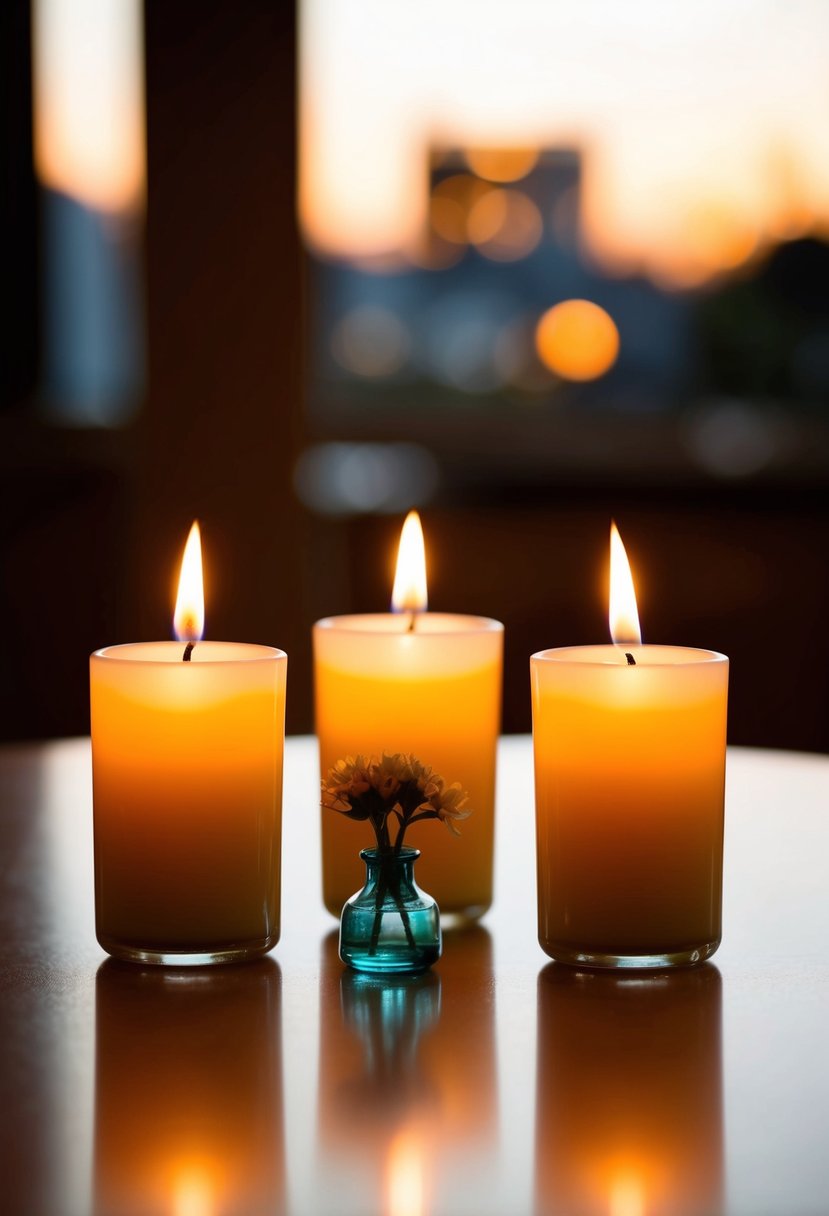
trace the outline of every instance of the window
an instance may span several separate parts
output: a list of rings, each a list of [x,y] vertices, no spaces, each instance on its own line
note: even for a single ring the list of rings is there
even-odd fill
[[[467,0],[389,5],[379,0],[302,0],[300,214],[312,266],[311,421],[330,444],[307,453],[299,469],[300,492],[318,510],[401,510],[399,487],[411,460],[420,460],[421,500],[441,484],[529,483],[570,476],[740,481],[820,472],[829,444],[829,138],[824,74],[829,52],[829,10],[817,0],[782,6],[771,0],[707,0],[677,8],[649,0],[487,4]]]

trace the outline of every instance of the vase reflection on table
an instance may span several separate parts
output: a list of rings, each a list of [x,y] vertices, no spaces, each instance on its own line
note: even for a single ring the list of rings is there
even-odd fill
[[[324,940],[320,986],[320,1022],[318,1116],[319,1157],[316,1166],[323,1193],[329,1197],[325,1211],[390,1211],[389,1193],[403,1172],[417,1175],[420,1192],[431,1192],[434,1181],[432,1173],[441,1128],[441,1080],[423,1061],[423,1048],[440,1026],[442,1002],[441,976],[433,970],[417,974],[369,974],[343,968],[338,957],[338,936],[334,933]]]
[[[332,932],[323,944],[319,997],[318,1156],[315,1166],[322,1194],[331,1198],[319,1210],[335,1212],[404,1212],[410,1209],[392,1199],[419,1194],[422,1213],[452,1210],[452,1178],[461,1173],[466,1211],[492,1211],[487,1205],[498,1179],[498,1083],[492,938],[481,925],[446,931],[447,949],[439,967],[418,975],[373,975],[343,968],[337,954],[337,935]]]

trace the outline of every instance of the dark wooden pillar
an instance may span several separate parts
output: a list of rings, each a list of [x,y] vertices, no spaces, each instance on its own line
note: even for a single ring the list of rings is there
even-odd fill
[[[147,267],[148,401],[139,430],[136,472],[136,636],[168,636],[176,564],[192,517],[202,520],[207,584],[207,637],[277,644],[289,652],[289,728],[310,727],[309,626],[302,583],[303,517],[290,481],[302,428],[301,340],[301,262],[295,216],[295,6],[287,0],[147,0],[145,7],[148,163]]]

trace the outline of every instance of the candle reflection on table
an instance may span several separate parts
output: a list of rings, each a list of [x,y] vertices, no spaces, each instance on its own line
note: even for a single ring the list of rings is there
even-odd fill
[[[273,959],[220,970],[139,968],[110,961],[102,965],[96,975],[96,1041],[94,1211],[99,1216],[226,1216],[242,1212],[284,1212],[285,1194],[281,1061],[281,974]]]
[[[539,975],[536,1122],[536,1211],[540,1213],[576,1212],[583,1216],[693,1216],[721,1210],[723,1200],[723,1142],[720,973],[711,965],[670,974],[611,974],[577,971],[550,963]]]
[[[498,1092],[495,1041],[495,1000],[492,981],[494,975],[492,937],[482,925],[444,928],[444,957],[438,967],[442,983],[440,1025],[437,1033],[424,1037],[421,1049],[422,1066],[439,1080],[441,1095],[441,1130],[457,1151],[463,1144],[484,1149],[496,1141]]]
[[[491,937],[483,927],[448,930],[446,950],[438,968],[419,976],[373,976],[344,969],[337,956],[337,934],[330,934],[323,944],[320,996],[320,1054],[318,1103],[319,1165],[327,1193],[338,1198],[339,1210],[348,1211],[350,1201],[392,1216],[416,1216],[442,1208],[446,1178],[462,1168],[468,1201],[485,1191],[497,1130],[497,1091]]]

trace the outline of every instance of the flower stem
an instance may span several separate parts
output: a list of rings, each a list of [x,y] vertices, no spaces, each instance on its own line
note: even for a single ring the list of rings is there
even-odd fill
[[[408,913],[402,898],[397,870],[400,843],[398,839],[393,852],[381,855],[375,905],[375,913],[369,947],[369,956],[374,956],[378,950],[383,914],[383,906],[387,893],[391,892],[402,922],[408,944],[413,949],[417,948]]]
[[[383,915],[383,904],[386,893],[386,881],[385,866],[381,850],[381,857],[375,901],[375,913],[369,947],[369,956],[375,955],[378,947]]]
[[[397,887],[394,894],[395,899],[401,918],[408,943],[412,949],[416,949],[416,944],[412,930],[408,912],[403,902],[400,894],[399,887]]]

